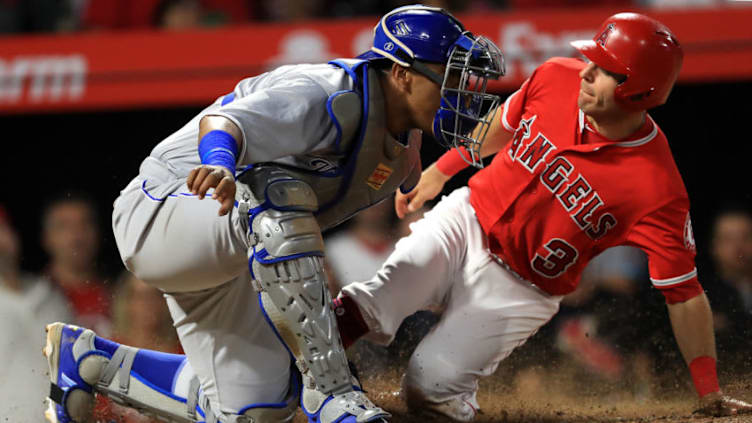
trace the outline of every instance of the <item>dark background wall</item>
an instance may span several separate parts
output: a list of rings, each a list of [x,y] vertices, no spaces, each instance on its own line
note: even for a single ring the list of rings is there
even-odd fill
[[[180,127],[199,111],[201,106],[170,109],[6,116],[0,117],[3,138],[2,149],[3,178],[2,199],[22,237],[24,252],[22,266],[29,270],[40,270],[46,259],[38,243],[41,212],[46,200],[51,196],[70,189],[88,192],[97,200],[101,217],[103,242],[101,261],[106,273],[113,274],[120,270],[120,264],[111,235],[110,222],[111,205],[119,192],[138,171],[139,164],[155,144]],[[698,265],[704,264],[708,234],[713,215],[724,202],[731,201],[752,205],[748,141],[752,140],[747,126],[752,122],[752,107],[748,105],[752,94],[752,81],[738,83],[687,84],[676,86],[668,104],[653,110],[651,114],[667,135],[690,196],[694,226],[698,247]],[[433,143],[427,141],[424,145],[424,163],[431,163],[442,151]],[[472,172],[468,170],[457,176],[446,189],[452,189],[464,183]],[[635,178],[651,177],[635,173]]]

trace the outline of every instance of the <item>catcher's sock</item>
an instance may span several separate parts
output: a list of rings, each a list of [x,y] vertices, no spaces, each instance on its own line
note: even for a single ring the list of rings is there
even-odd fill
[[[144,349],[139,349],[135,356],[130,374],[142,380],[156,390],[185,398],[189,389],[190,379],[194,374],[188,365],[188,373],[183,374],[187,363],[185,355],[172,354]],[[112,356],[121,344],[96,336],[94,342],[95,348],[105,352]]]
[[[370,331],[357,305],[353,299],[342,293],[332,301],[332,305],[336,318],[343,346],[346,349],[361,337]]]

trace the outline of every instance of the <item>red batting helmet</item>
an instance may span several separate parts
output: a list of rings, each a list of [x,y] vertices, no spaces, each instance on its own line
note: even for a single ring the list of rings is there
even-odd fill
[[[666,26],[654,19],[637,13],[619,13],[607,19],[593,40],[574,41],[571,44],[595,64],[608,71],[626,76],[626,80],[615,88],[615,100],[625,108],[636,110],[644,110],[664,104],[679,74],[683,57],[683,51],[678,41]]]

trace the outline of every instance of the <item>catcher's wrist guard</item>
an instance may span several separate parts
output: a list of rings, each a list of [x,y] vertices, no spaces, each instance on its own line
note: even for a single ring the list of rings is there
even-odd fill
[[[238,149],[237,144],[232,135],[225,131],[221,130],[212,130],[204,135],[201,139],[199,145],[199,153],[202,164],[217,165],[227,168],[233,175],[235,172],[235,167],[238,154]]]

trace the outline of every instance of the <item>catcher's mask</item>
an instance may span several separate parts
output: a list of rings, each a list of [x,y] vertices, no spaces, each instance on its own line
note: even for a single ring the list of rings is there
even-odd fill
[[[425,76],[441,87],[441,102],[433,121],[433,135],[438,142],[447,148],[465,147],[469,155],[462,155],[464,160],[476,167],[482,167],[480,149],[501,98],[486,92],[488,79],[497,79],[505,73],[504,63],[502,54],[492,41],[482,36],[475,36],[464,28],[461,22],[443,9],[418,5],[399,7],[385,15],[375,27],[373,48],[358,57],[371,60],[389,59],[403,66],[408,67]],[[447,65],[443,76],[428,67],[425,62]]]

